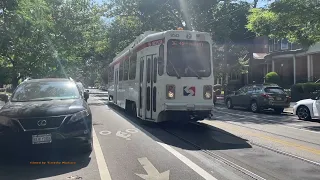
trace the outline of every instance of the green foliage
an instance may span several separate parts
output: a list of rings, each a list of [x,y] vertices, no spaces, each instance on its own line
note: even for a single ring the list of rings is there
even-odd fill
[[[109,28],[109,38],[113,56],[131,43],[134,38],[146,31],[152,30],[157,31],[163,31],[182,27],[185,29],[210,32],[215,42],[213,56],[216,77],[222,77],[229,71],[240,73],[247,73],[246,67],[248,63],[251,42],[255,35],[246,29],[247,19],[247,15],[249,15],[250,4],[246,2],[240,1],[235,2],[227,1],[222,2],[218,1],[180,0],[168,0],[164,1],[154,0],[113,0],[108,3],[108,11],[104,14],[108,17],[114,19]],[[228,68],[227,64],[231,65]]]
[[[270,72],[265,75],[265,79],[266,83],[271,83],[278,84],[280,83],[280,79],[279,75],[275,72]]]
[[[298,83],[292,86],[291,89],[293,91],[295,91],[301,93],[311,93],[317,91],[319,91],[320,89],[320,83],[317,83],[309,82],[307,83]]]
[[[296,42],[308,46],[320,41],[320,16],[319,12],[320,4],[318,1],[310,0],[283,0],[272,3],[268,9],[252,9],[251,13],[248,17],[249,22],[247,28],[252,31],[259,35],[266,35],[272,37],[279,38],[288,38],[292,42]]]
[[[293,101],[298,101],[304,99],[306,99],[318,96],[320,92],[320,83],[317,83],[309,82],[307,83],[302,83],[294,84],[291,88],[291,96]]]
[[[228,1],[170,0],[163,1],[155,0],[111,0],[100,6],[96,4],[94,0],[1,0],[0,5],[0,84],[10,82],[16,86],[20,79],[30,76],[34,78],[45,77],[70,77],[87,85],[93,86],[96,80],[107,82],[107,67],[114,57],[135,39],[139,35],[146,31],[164,31],[181,27],[185,29],[210,32],[215,43],[214,52],[215,73],[222,78],[227,71],[232,71],[245,74],[250,52],[249,45],[254,37],[253,33],[247,31],[246,27],[250,4],[242,1]],[[110,24],[105,21],[106,17],[111,19]]]
[[[93,83],[97,78],[109,49],[108,37],[106,24],[101,19],[101,7],[87,0],[7,0],[0,4],[0,65],[1,73],[7,71],[11,72],[6,77],[1,76],[0,83],[8,83],[9,80],[15,86],[21,78],[29,76],[34,78],[45,77],[72,77],[77,80],[82,81],[87,81]]]

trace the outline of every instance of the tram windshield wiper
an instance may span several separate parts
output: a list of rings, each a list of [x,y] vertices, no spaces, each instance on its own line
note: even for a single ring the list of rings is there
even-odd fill
[[[173,64],[169,59],[168,61],[171,65],[176,74],[178,79],[182,78],[181,77]]]
[[[187,64],[187,68],[191,70],[198,78],[199,79],[201,79],[201,76],[193,69],[189,66]]]

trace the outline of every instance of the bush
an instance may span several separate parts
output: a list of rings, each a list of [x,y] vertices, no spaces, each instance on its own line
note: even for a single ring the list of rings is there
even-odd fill
[[[291,89],[292,98],[294,101],[298,101],[298,100],[310,98],[312,97],[320,91],[320,83],[306,82],[308,83],[299,83],[292,86]]]
[[[292,86],[291,89],[292,91],[296,91],[300,93],[310,93],[320,90],[320,83],[306,82],[308,83],[299,83]]]
[[[278,84],[280,83],[280,79],[279,75],[275,72],[270,72],[265,75],[265,79],[266,83],[273,83]]]

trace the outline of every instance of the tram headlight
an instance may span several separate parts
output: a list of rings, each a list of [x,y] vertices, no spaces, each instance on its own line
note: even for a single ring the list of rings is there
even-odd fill
[[[203,98],[206,99],[212,99],[212,86],[210,85],[205,85],[203,88]]]
[[[174,99],[175,97],[175,85],[167,85],[166,88],[167,99]]]
[[[211,94],[208,92],[206,92],[205,95],[206,99],[211,99]]]

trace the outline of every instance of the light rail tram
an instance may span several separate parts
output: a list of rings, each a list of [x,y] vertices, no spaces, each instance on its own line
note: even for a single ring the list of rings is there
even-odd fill
[[[178,29],[161,32],[148,31],[138,37],[127,47],[114,58],[108,69],[108,83],[109,103],[112,103],[124,109],[128,112],[144,120],[156,122],[171,120],[194,121],[201,120],[209,116],[213,107],[212,92],[212,85],[214,81],[212,57],[212,39],[209,33],[203,32],[191,31]]]

